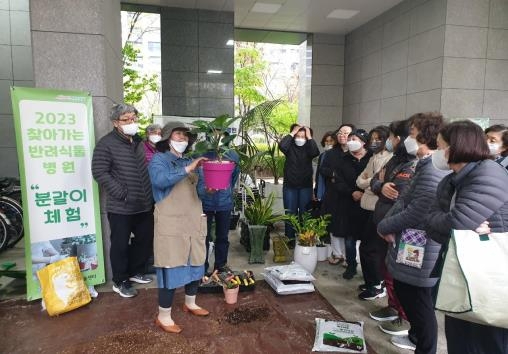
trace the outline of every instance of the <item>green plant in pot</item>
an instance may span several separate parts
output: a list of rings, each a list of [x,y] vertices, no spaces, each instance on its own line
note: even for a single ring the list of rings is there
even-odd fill
[[[238,118],[232,118],[227,115],[222,115],[210,121],[202,120],[197,120],[192,123],[194,127],[191,131],[192,134],[198,135],[198,141],[195,145],[193,155],[199,155],[212,154],[214,158],[204,162],[203,164],[204,178],[206,187],[212,189],[224,189],[228,188],[231,180],[231,175],[235,167],[235,163],[227,159],[227,155],[229,151],[234,150],[234,148],[230,147],[230,143],[236,138],[236,134],[231,134],[230,129],[232,125]]]
[[[278,144],[282,136],[274,126],[270,120],[273,111],[285,101],[279,100],[266,101],[249,110],[245,115],[241,117],[240,126],[241,137],[244,145],[244,152],[247,156],[246,160],[251,163],[254,162],[253,166],[259,166],[269,171],[273,177],[275,185],[279,183],[279,178],[283,175],[284,155],[279,152]],[[262,147],[253,140],[252,136],[252,132],[259,133],[263,136],[264,142]],[[251,168],[246,173],[252,174]],[[247,159],[249,156],[251,160]]]
[[[249,263],[264,263],[263,242],[266,232],[267,226],[286,219],[286,215],[274,215],[273,205],[275,197],[273,193],[272,193],[265,198],[255,197],[252,191],[249,187],[245,186],[246,193],[253,199],[253,202],[247,205],[244,212],[248,224],[251,250],[249,259]]]
[[[299,216],[292,214],[287,217],[289,222],[295,230],[297,242],[294,253],[294,261],[299,264],[312,273],[315,270],[317,262],[317,245],[322,243],[321,238],[328,234],[328,226],[332,215],[327,214],[319,217],[312,217],[310,213],[306,212]]]
[[[293,227],[297,236],[297,244],[306,247],[311,247],[321,245],[321,238],[327,235],[328,231],[327,229],[330,222],[331,216],[330,214],[323,215],[316,218],[312,217],[310,213],[306,212],[300,216],[292,214],[287,215],[287,219]]]

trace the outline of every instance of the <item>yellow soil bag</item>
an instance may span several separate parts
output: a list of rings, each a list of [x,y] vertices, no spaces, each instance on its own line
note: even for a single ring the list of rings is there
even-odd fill
[[[53,316],[70,311],[85,305],[91,301],[91,298],[80,271],[79,265],[76,257],[67,257],[67,258],[48,265],[37,272],[38,277],[40,281],[42,297],[49,315]]]

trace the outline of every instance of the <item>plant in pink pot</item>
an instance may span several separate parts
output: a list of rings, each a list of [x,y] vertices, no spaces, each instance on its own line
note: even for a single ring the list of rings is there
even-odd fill
[[[219,190],[229,188],[231,181],[231,176],[236,164],[234,160],[238,161],[238,155],[230,145],[232,141],[236,138],[232,125],[238,118],[231,118],[227,115],[222,115],[210,121],[204,120],[197,120],[192,123],[194,127],[191,132],[198,135],[198,141],[195,145],[194,154],[211,158],[203,163],[203,169],[205,186],[210,189]]]

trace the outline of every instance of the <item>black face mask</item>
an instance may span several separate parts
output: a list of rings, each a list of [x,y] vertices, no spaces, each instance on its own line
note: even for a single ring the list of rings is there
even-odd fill
[[[377,152],[381,146],[381,142],[374,142],[369,145],[369,149],[373,152]]]

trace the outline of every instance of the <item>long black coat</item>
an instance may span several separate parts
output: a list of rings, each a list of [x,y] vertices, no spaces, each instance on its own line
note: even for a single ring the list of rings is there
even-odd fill
[[[326,179],[326,189],[322,204],[322,214],[332,214],[332,219],[329,230],[335,236],[339,237],[352,236],[359,239],[363,232],[363,227],[366,223],[367,215],[367,211],[361,208],[359,202],[355,202],[352,198],[353,191],[363,191],[356,186],[356,180],[365,168],[372,154],[368,151],[363,158],[358,160],[349,153],[343,152],[340,146],[327,152],[327,157],[320,168],[320,172]]]

